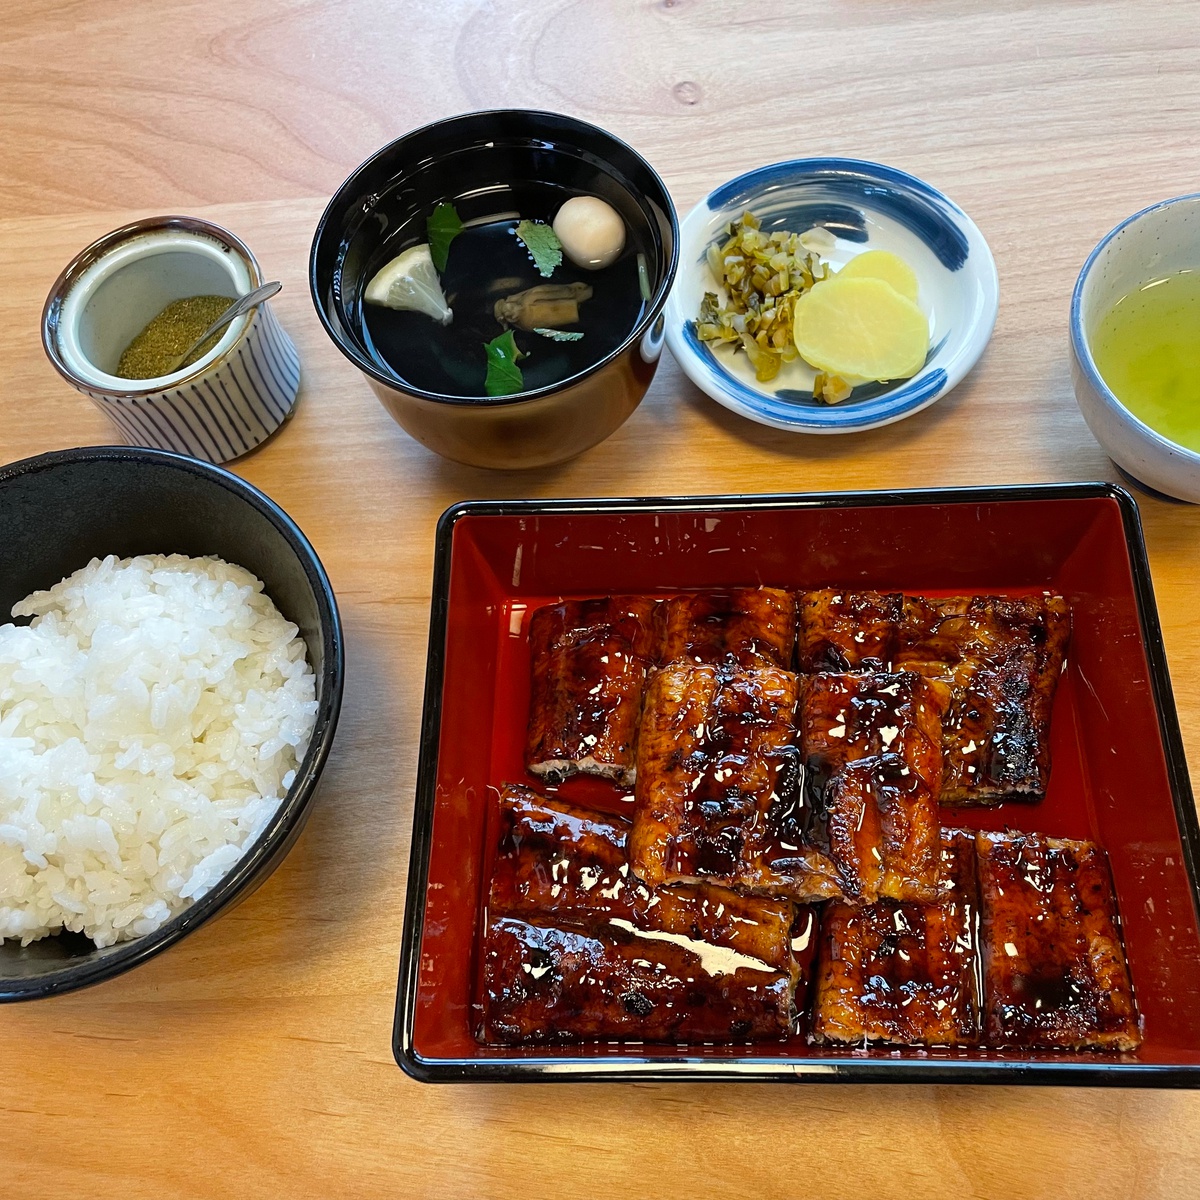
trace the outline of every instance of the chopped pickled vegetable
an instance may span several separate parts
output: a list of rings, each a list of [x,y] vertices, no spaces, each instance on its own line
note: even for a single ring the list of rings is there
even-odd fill
[[[832,405],[838,404],[849,398],[852,392],[852,386],[850,382],[838,375],[819,372],[816,376],[813,387],[813,399]]]
[[[819,371],[842,378],[887,381],[912,377],[924,363],[929,347],[929,322],[919,307],[882,279],[837,276],[808,291],[795,305],[794,339],[796,348],[803,359]]]
[[[914,303],[918,300],[919,290],[917,276],[909,264],[893,253],[882,250],[868,250],[854,257],[837,273],[837,277],[843,279],[868,277],[880,279],[889,284],[898,292]]]
[[[824,238],[809,236],[827,232],[811,230],[801,234],[786,231],[762,232],[758,218],[746,211],[739,221],[730,225],[725,243],[708,247],[707,262],[716,282],[725,290],[727,300],[723,306],[716,292],[705,293],[695,329],[701,341],[730,344],[745,351],[760,383],[774,379],[785,362],[795,361],[797,354],[792,335],[794,307],[802,295],[830,276],[830,268],[803,240],[824,244]]]
[[[836,404],[848,399],[854,387],[869,380],[884,381],[912,377],[924,363],[929,343],[929,322],[917,304],[918,285],[915,273],[900,257],[885,251],[866,251],[850,261],[835,277],[822,257],[836,250],[836,237],[820,226],[798,234],[787,231],[763,232],[759,219],[748,211],[729,227],[726,241],[709,246],[706,262],[722,292],[705,292],[695,330],[701,341],[730,345],[745,353],[759,383],[776,378],[784,364],[801,358],[818,370],[812,396],[825,403]]]

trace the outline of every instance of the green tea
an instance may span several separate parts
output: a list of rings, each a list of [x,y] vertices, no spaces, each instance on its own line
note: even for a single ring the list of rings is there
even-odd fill
[[[1138,418],[1165,437],[1193,451],[1200,452],[1200,271],[1187,271],[1150,282],[1121,298],[1102,320],[1092,340],[1092,354],[1102,378],[1119,400]]]

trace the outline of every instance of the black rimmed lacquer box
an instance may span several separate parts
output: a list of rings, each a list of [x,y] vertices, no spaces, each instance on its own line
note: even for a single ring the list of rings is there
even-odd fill
[[[1104,483],[1022,487],[755,497],[467,502],[449,509],[438,525],[430,645],[394,1046],[399,1065],[421,1080],[760,1080],[1089,1084],[1187,1086],[1200,1082],[1200,936],[1196,866],[1200,840],[1136,506],[1127,493]],[[1134,1052],[1003,1050],[974,1047],[814,1046],[799,1027],[792,1036],[754,1044],[666,1046],[615,1042],[504,1046],[481,1044],[479,952],[497,833],[498,787],[507,780],[534,784],[522,762],[530,694],[529,616],[538,607],[564,598],[761,586],[801,589],[831,586],[938,594],[1060,592],[1072,605],[1073,633],[1050,724],[1053,767],[1043,802],[943,813],[944,822],[977,829],[1014,829],[1096,841],[1108,851],[1142,1029],[1143,1044]],[[578,778],[562,785],[561,796],[599,807],[628,808],[628,790]]]

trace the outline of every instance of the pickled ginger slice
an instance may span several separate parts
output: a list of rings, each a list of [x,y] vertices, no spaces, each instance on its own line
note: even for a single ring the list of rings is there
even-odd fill
[[[923,366],[929,347],[929,322],[922,310],[888,283],[876,278],[843,278],[839,276],[816,285],[795,303],[794,340],[800,356],[819,371],[849,380],[897,380],[911,377]]]
[[[411,247],[389,262],[371,279],[364,292],[365,302],[397,310],[422,312],[445,326],[451,322],[453,315],[443,292],[438,274],[434,266],[429,244],[423,243]]]

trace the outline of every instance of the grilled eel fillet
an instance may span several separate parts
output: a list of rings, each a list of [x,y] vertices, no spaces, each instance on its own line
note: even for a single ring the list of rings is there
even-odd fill
[[[828,1043],[862,1043],[873,1041],[910,1045],[974,1044],[978,1039],[977,951],[974,928],[977,902],[974,835],[950,829],[941,832],[942,881],[937,899],[926,903],[899,903],[886,899],[862,908],[834,902],[826,906],[820,928],[812,1033],[813,1041]]]
[[[815,674],[808,681],[800,728],[806,782],[814,812],[828,817],[810,824],[810,836],[821,842],[821,831],[835,820],[849,793],[862,793],[861,809],[874,817],[878,830],[863,859],[863,870],[874,873],[874,879],[865,878],[857,894],[869,901],[880,895],[899,900],[932,900],[937,894],[941,855],[938,797],[942,776],[941,719],[948,697],[944,687],[913,672],[860,674]],[[846,887],[845,898],[856,899],[856,890]]]
[[[659,603],[651,597],[610,597],[545,606],[533,614],[530,626],[532,673],[530,726],[527,743],[527,767],[532,774],[557,780],[576,773],[598,775],[628,786],[634,779],[636,737],[647,673],[658,663],[684,658],[699,662],[789,667],[794,649],[796,620],[794,597],[788,592],[765,587],[682,595]]]
[[[800,670],[810,673],[890,670],[895,653],[902,598],[899,593],[824,589],[800,594],[798,598],[799,625],[798,644]]]
[[[1130,978],[1120,938],[1116,901],[1105,853],[1092,843],[1027,834],[979,832],[976,837],[979,868],[981,927],[985,989],[984,1039],[989,1045],[1073,1049],[1093,1047],[1131,1051],[1141,1042]]]
[[[778,884],[777,894],[796,898],[785,875],[776,876],[756,858],[759,839],[777,811],[793,806],[799,780],[799,755],[793,736],[801,698],[801,678],[772,666],[732,670],[678,661],[655,673],[649,684],[638,749],[638,773],[629,860],[634,871],[651,888],[669,882],[711,882],[759,891]]]
[[[1050,770],[1049,730],[1053,699],[1069,636],[1070,610],[1062,596],[965,596],[937,598],[827,589],[800,595],[800,662],[803,670],[875,671],[881,666],[914,671],[948,685],[952,698],[943,719],[944,762],[941,803],[995,805],[1010,800],[1039,800],[1044,793]]]
[[[630,873],[627,862],[628,820],[544,798],[525,788],[508,785],[501,795],[502,834],[490,892],[483,955],[483,1041],[503,1044],[619,1037],[647,1042],[743,1041],[784,1036],[790,1026],[797,971],[789,940],[793,916],[791,904],[742,896],[710,885],[649,889]]]
[[[942,725],[946,760],[941,801],[945,804],[995,804],[1015,800],[1038,800],[1044,795],[1050,772],[1050,721],[1054,695],[1063,664],[1070,627],[1069,607],[1061,596],[994,597],[976,596],[941,599],[905,597],[895,665],[946,681],[954,696]]]
[[[636,740],[646,678],[656,656],[655,601],[649,597],[617,597],[565,602],[540,608],[533,614],[530,625],[532,672],[530,717],[526,748],[526,765],[531,774],[555,780],[577,773],[599,775],[627,786],[634,778]]]
[[[936,894],[939,826],[935,796],[941,767],[937,688],[917,675],[817,676],[806,682],[794,674],[769,667],[736,669],[678,662],[654,674],[648,687],[639,745],[631,855],[632,870],[649,885],[706,880],[752,893],[807,902],[831,898],[870,903],[881,893],[916,899]]]
[[[796,632],[796,601],[790,592],[769,588],[738,588],[733,590],[684,594],[665,601],[659,607],[659,620],[662,628],[660,658],[664,664],[683,659],[694,662],[714,664],[727,663],[744,667],[759,665],[774,666],[785,670],[791,668]]]

